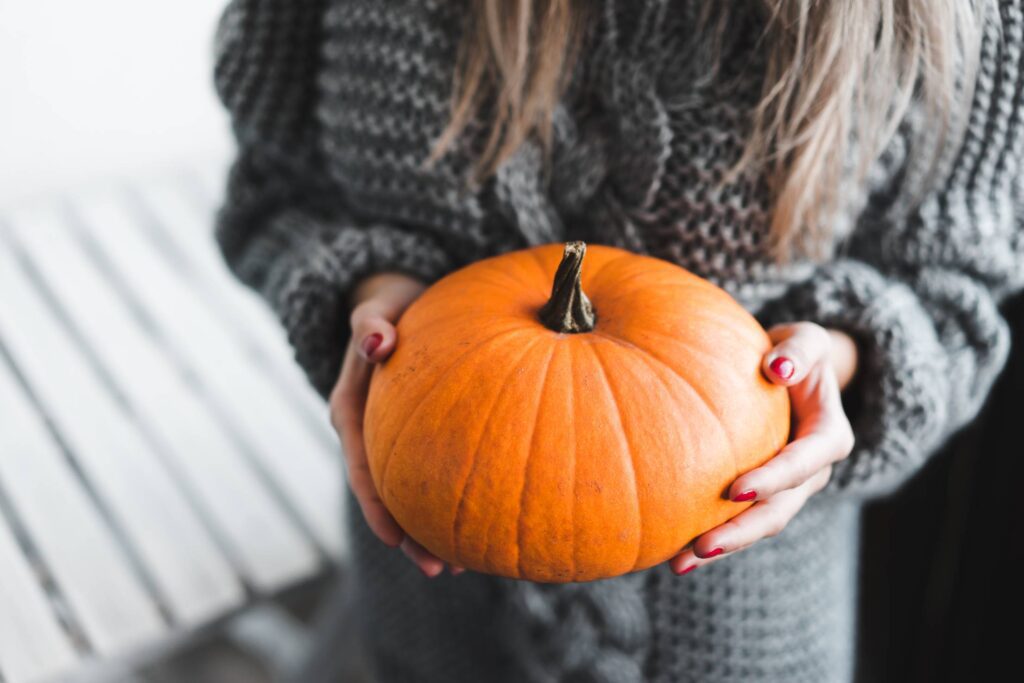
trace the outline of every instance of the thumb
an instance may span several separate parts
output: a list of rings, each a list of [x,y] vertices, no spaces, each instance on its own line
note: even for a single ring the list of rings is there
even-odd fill
[[[374,305],[374,301],[370,300],[354,307],[351,317],[352,342],[358,354],[366,361],[370,363],[378,363],[383,361],[393,352],[397,338],[397,332],[394,326],[385,316],[384,312]]]
[[[775,326],[768,333],[775,346],[763,358],[763,370],[766,377],[774,383],[786,386],[798,385],[805,379],[816,365],[828,357],[831,340],[825,329],[816,324],[808,322],[801,322]]]

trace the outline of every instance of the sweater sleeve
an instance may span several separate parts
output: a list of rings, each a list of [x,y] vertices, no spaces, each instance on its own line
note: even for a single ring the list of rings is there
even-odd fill
[[[429,169],[422,164],[447,115],[448,95],[442,90],[450,81],[455,45],[447,26],[447,3],[303,0],[232,0],[220,20],[215,41],[215,87],[230,116],[239,152],[230,173],[225,201],[217,217],[216,235],[226,261],[237,276],[264,297],[283,322],[298,361],[317,390],[325,396],[334,383],[348,336],[348,300],[352,289],[366,275],[382,272],[402,272],[430,282],[462,264],[516,246],[517,235],[482,208],[483,197],[461,189],[460,159],[447,159]]]
[[[957,430],[976,416],[1006,359],[1009,347],[1008,327],[998,308],[1001,300],[1024,287],[1024,231],[1022,227],[1022,137],[1024,133],[1024,74],[1022,70],[1022,12],[1020,0],[1002,1],[985,24],[979,72],[963,138],[934,189],[914,211],[899,218],[866,211],[839,259],[826,265],[763,311],[767,323],[806,319],[847,332],[858,342],[861,354],[849,412],[856,437],[855,451],[835,468],[829,489],[863,495],[885,492],[899,485]]]

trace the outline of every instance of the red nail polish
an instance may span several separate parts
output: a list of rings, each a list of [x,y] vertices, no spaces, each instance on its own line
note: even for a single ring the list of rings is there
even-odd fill
[[[717,547],[702,556],[702,559],[706,559],[716,557],[724,552],[723,548]]]
[[[371,357],[374,351],[379,347],[383,340],[383,335],[379,333],[373,333],[364,339],[362,346],[363,353],[367,358]]]
[[[732,500],[735,502],[745,502],[753,500],[757,497],[757,493],[755,490],[751,489],[736,495]]]
[[[784,380],[790,379],[794,373],[795,367],[794,363],[788,358],[780,356],[773,360],[770,364],[770,369],[779,377]]]
[[[697,565],[691,565],[678,572],[679,577],[680,576],[681,576],[691,572],[697,568]]]

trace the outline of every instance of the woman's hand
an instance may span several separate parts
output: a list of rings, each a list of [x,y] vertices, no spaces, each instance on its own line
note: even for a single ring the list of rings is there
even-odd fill
[[[400,274],[384,273],[367,278],[355,291],[352,303],[351,322],[352,335],[345,353],[339,378],[330,396],[331,421],[342,442],[350,486],[372,531],[387,545],[400,548],[428,577],[435,577],[444,570],[444,563],[406,535],[380,499],[371,477],[363,437],[363,421],[366,401],[373,364],[383,362],[394,350],[397,339],[395,324],[402,313],[425,289],[424,283]],[[452,573],[460,573],[462,568],[452,567]]]
[[[729,496],[736,502],[758,501],[731,520],[703,534],[669,562],[674,573],[684,574],[781,532],[812,495],[822,489],[828,482],[833,464],[847,457],[853,448],[853,432],[841,405],[840,392],[855,374],[857,358],[856,345],[847,335],[806,322],[778,326],[769,331],[774,347],[763,359],[763,373],[774,383],[788,387],[795,421],[794,438],[781,452],[764,465],[741,476],[731,486]]]

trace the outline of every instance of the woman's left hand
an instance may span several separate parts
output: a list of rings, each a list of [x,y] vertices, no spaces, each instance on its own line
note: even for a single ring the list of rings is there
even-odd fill
[[[788,386],[794,419],[794,440],[766,464],[739,477],[730,487],[729,496],[735,502],[756,501],[754,505],[727,522],[703,534],[669,562],[674,573],[682,574],[746,548],[757,541],[780,533],[810,498],[828,484],[833,464],[850,455],[854,441],[852,429],[842,407],[840,392],[854,374],[856,363],[856,346],[847,335],[807,322],[775,326],[768,334],[775,345],[763,359],[763,372],[773,383]]]

